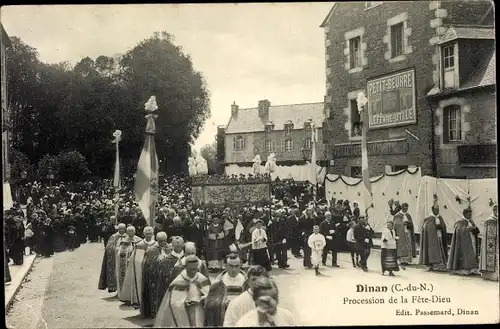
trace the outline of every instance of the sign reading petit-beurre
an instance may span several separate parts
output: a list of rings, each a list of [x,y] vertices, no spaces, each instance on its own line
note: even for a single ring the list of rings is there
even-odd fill
[[[385,128],[399,126],[414,124],[417,122],[416,111],[415,78],[415,71],[412,69],[382,77],[368,81],[367,86],[368,109],[369,121],[369,129]]]

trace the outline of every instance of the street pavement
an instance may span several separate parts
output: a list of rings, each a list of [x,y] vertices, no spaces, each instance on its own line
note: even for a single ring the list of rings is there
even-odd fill
[[[431,273],[417,266],[407,267],[406,271],[400,271],[396,277],[382,276],[380,272],[380,251],[373,251],[368,263],[369,273],[352,267],[349,254],[339,254],[339,268],[326,267],[321,269],[323,276],[315,277],[314,270],[303,269],[302,260],[292,258],[288,261],[291,266],[289,270],[274,269],[272,275],[276,278],[280,291],[280,306],[290,310],[301,325],[348,325],[377,324],[470,323],[493,322],[498,319],[498,283],[485,281],[478,277],[458,277],[443,273]],[[151,321],[141,320],[137,310],[124,306],[112,295],[97,289],[104,247],[102,243],[87,243],[73,252],[61,252],[48,259],[38,258],[33,268],[6,317],[7,327],[14,329],[79,328],[135,328],[151,325]],[[445,309],[452,308],[455,313],[457,307],[479,311],[479,315],[459,316],[395,316],[396,309],[407,309],[412,312],[419,307],[423,309]],[[412,295],[424,297],[434,295],[451,298],[452,304],[411,304]],[[410,283],[417,285],[423,283],[432,288],[432,292],[412,292],[394,293],[390,291],[394,284],[408,285]],[[344,304],[344,298],[365,298],[368,297],[385,298],[385,304],[357,305]],[[356,293],[357,284],[388,287],[390,292]],[[410,298],[410,303],[405,305],[387,304],[391,296],[401,297],[400,294]]]

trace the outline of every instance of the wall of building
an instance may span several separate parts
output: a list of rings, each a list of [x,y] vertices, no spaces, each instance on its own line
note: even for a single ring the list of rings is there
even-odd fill
[[[326,99],[330,106],[330,117],[327,121],[324,135],[330,149],[334,144],[359,142],[361,138],[350,138],[348,129],[350,117],[349,110],[349,93],[357,94],[357,90],[366,92],[367,81],[377,77],[407,69],[415,69],[417,124],[369,131],[367,137],[369,141],[380,141],[407,138],[406,128],[421,140],[408,139],[409,149],[408,154],[386,155],[370,157],[370,175],[376,175],[384,172],[387,165],[415,165],[421,167],[424,175],[432,173],[431,151],[431,111],[425,95],[434,85],[433,75],[435,66],[433,59],[435,46],[430,45],[430,39],[436,35],[435,23],[436,15],[434,8],[429,9],[429,2],[416,1],[414,2],[388,2],[366,10],[363,2],[355,3],[337,3],[333,14],[325,31],[327,74],[327,95]],[[399,15],[407,16],[407,54],[399,61],[387,60],[388,42],[388,20]],[[364,57],[363,69],[358,72],[349,73],[345,66],[348,52],[345,33],[359,28],[363,29],[361,49]],[[361,166],[361,158],[335,158],[335,166],[330,168],[330,172],[340,174],[350,174],[349,166]]]
[[[277,161],[299,161],[303,160],[302,149],[305,137],[311,137],[306,133],[304,129],[294,129],[290,135],[285,135],[285,130],[276,130],[267,135],[263,132],[259,132],[243,134],[226,134],[225,139],[225,163],[251,162],[258,153],[261,157],[261,161],[265,162],[269,154],[265,146],[265,141],[270,140],[275,142],[275,153]],[[318,160],[323,159],[325,146],[322,139],[323,135],[321,128],[317,128],[318,141],[316,147],[316,155]],[[233,151],[233,138],[240,135],[246,136],[247,140],[246,149],[241,151]],[[291,151],[285,151],[283,142],[291,138],[293,147]]]
[[[458,156],[457,145],[472,145],[492,143],[497,143],[496,132],[496,93],[493,86],[492,88],[477,89],[470,92],[459,94],[436,101],[435,119],[436,127],[436,135],[435,139],[437,168],[439,176],[449,177],[492,178],[496,177],[496,167],[480,165],[473,167],[460,165]],[[442,139],[443,129],[443,108],[452,104],[460,105],[464,113],[462,123],[463,142],[458,144],[444,144]]]

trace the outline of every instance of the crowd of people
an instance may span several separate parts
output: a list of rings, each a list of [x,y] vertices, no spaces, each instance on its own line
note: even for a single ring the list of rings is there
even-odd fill
[[[365,213],[355,201],[344,200],[314,201],[311,185],[287,181],[273,181],[273,199],[268,205],[256,206],[252,204],[220,208],[196,206],[191,203],[191,177],[179,175],[167,178],[161,186],[153,223],[149,226],[134,200],[131,178],[124,182],[118,198],[109,181],[79,184],[69,189],[63,184],[45,186],[35,183],[28,186],[26,218],[18,203],[5,213],[7,249],[3,252],[17,264],[21,263],[26,249],[48,258],[55,252],[74,249],[87,242],[104,242],[105,249],[98,289],[116,292],[119,299],[139,309],[142,317],[155,319],[157,326],[224,326],[227,320],[231,324],[268,321],[277,325],[293,323],[293,317],[282,309],[276,318],[277,302],[271,295],[277,288],[270,276],[273,266],[288,269],[288,249],[295,258],[301,258],[304,268],[315,268],[315,275],[321,275],[320,265],[325,266],[331,253],[331,266],[338,267],[337,252],[350,251],[353,267],[368,271],[367,261],[373,247],[374,232]],[[486,224],[481,249],[478,243],[478,229],[473,220],[470,208],[464,210],[464,218],[456,222],[454,228],[448,232],[437,203],[433,204],[431,216],[424,219],[421,227],[419,260],[415,263],[417,238],[407,203],[389,202],[391,217],[381,237],[381,254],[382,274],[387,272],[391,275],[413,263],[425,265],[432,271],[449,271],[455,274],[470,275],[481,273],[485,279],[498,280],[498,222],[496,205],[492,207],[493,214]],[[226,320],[232,309],[240,310],[239,316]],[[244,297],[243,305],[232,307],[233,301]],[[245,266],[250,266],[247,273],[242,270]],[[252,282],[257,275],[263,278]]]

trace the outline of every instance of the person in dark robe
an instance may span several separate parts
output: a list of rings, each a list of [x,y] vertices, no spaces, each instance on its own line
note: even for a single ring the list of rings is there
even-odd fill
[[[301,258],[300,250],[302,245],[301,244],[301,238],[300,240],[301,234],[299,224],[299,219],[297,215],[297,210],[294,206],[291,210],[291,215],[287,219],[287,225],[289,229],[287,238],[288,246],[291,250],[292,254],[295,258]]]
[[[76,230],[75,226],[71,225],[71,223],[67,226],[66,231],[66,236],[65,238],[67,247],[69,251],[74,251],[76,246],[77,235],[76,234]]]
[[[198,263],[199,259],[193,255],[186,257],[186,268],[174,279],[169,283],[169,287],[165,292],[156,317],[154,327],[159,328],[184,327],[203,327],[205,320],[205,314],[203,305],[207,296],[210,285],[210,280],[198,271]]]
[[[225,246],[225,236],[224,231],[222,226],[219,222],[219,218],[216,216],[212,218],[212,222],[207,231],[207,258],[209,271],[213,272],[220,271],[223,266],[223,257]]]
[[[420,241],[419,264],[427,266],[429,271],[446,271],[447,259],[447,230],[445,222],[439,213],[439,207],[437,203],[432,206],[431,215],[425,218],[422,223],[420,237]]]
[[[51,219],[47,217],[45,211],[41,211],[41,220],[42,224],[40,226],[40,241],[39,239],[40,252],[43,257],[50,257],[54,254],[53,245],[52,247],[53,229]]]
[[[99,290],[104,290],[107,288],[109,293],[116,292],[117,288],[117,283],[115,270],[116,266],[116,248],[118,241],[126,235],[126,225],[121,222],[118,226],[118,232],[117,232],[111,236],[106,247],[105,247],[100,276],[98,287]]]
[[[23,218],[19,216],[15,216],[13,220],[14,221],[11,225],[10,229],[7,233],[10,235],[9,242],[10,240],[9,253],[10,257],[13,261],[15,265],[22,265],[24,261],[24,257],[25,249],[24,240],[25,230],[23,222]]]
[[[5,244],[3,249],[4,251],[4,283],[10,283],[12,279],[11,276],[8,264],[9,262],[9,258],[8,260],[6,249],[6,247]]]
[[[275,238],[276,242],[274,248],[275,257],[278,264],[278,267],[282,269],[286,269],[290,267],[288,264],[288,255],[287,251],[288,249],[287,240],[289,228],[285,210],[281,209],[278,213],[278,217],[276,221]]]
[[[119,221],[122,223],[126,224],[126,226],[132,225],[134,220],[132,215],[131,214],[129,206],[124,209],[124,211],[123,215],[119,216]]]
[[[103,241],[105,248],[108,243],[110,238],[115,232],[114,222],[113,221],[115,217],[114,216],[111,218],[106,219],[101,229]]]
[[[168,237],[166,233],[161,231],[156,234],[156,242],[147,248],[144,257],[142,265],[142,291],[140,307],[140,313],[142,318],[154,318],[156,314],[156,305],[159,304],[156,296],[158,279],[159,274],[157,270],[156,261],[157,257],[161,254],[169,254],[171,246],[168,243]]]
[[[98,238],[98,236],[96,230],[96,221],[97,213],[96,215],[97,210],[94,204],[90,209],[87,215],[87,220],[88,226],[87,224],[88,230],[88,237],[90,242],[97,242]]]
[[[53,219],[52,217],[53,233],[52,244],[54,252],[62,252],[67,250],[67,248],[64,237],[65,239],[66,228],[64,223],[60,214],[56,214]]]
[[[364,272],[368,272],[367,262],[370,255],[373,244],[373,236],[374,232],[368,223],[365,216],[360,216],[359,221],[353,228],[354,239],[356,240],[356,250],[360,257],[360,266]]]
[[[493,281],[499,281],[499,249],[498,226],[498,207],[495,203],[492,207],[493,214],[484,222],[484,233],[481,242],[480,264],[479,269],[483,279]]]
[[[83,244],[86,243],[87,239],[87,235],[85,223],[85,218],[83,214],[82,213],[83,211],[79,206],[75,215],[74,218],[77,234],[79,244]]]
[[[210,287],[205,303],[205,327],[221,327],[224,322],[225,313],[230,302],[248,289],[247,279],[245,274],[241,269],[241,261],[237,254],[229,254],[226,259],[226,270],[219,274]]]
[[[197,251],[196,249],[196,254],[202,259],[206,259],[205,246],[204,247],[205,228],[201,221],[200,216],[194,216],[193,221],[191,224],[187,226],[185,231],[187,240],[192,242],[196,245]]]
[[[338,222],[337,225],[333,221],[331,212],[325,212],[325,220],[320,223],[319,228],[321,234],[325,237],[326,241],[326,245],[323,250],[322,259],[322,263],[325,267],[328,253],[330,250],[332,253],[332,267],[340,267],[337,263],[338,242],[339,242],[341,238],[337,232]]]
[[[300,217],[299,221],[299,225],[302,236],[302,242],[303,242],[302,246],[304,251],[303,266],[306,268],[312,268],[311,253],[311,249],[307,242],[309,237],[313,231],[313,226],[317,224],[313,213],[313,209],[310,207],[305,210],[304,214]]]
[[[166,232],[168,236],[175,237],[173,236],[178,236],[183,238],[184,239],[185,238],[184,227],[181,218],[182,217],[176,216],[173,219],[173,224],[168,227]]]
[[[447,268],[452,274],[463,275],[472,275],[479,274],[478,253],[478,240],[479,230],[472,219],[472,211],[469,207],[463,210],[463,217],[455,223],[450,247],[450,251]]]

